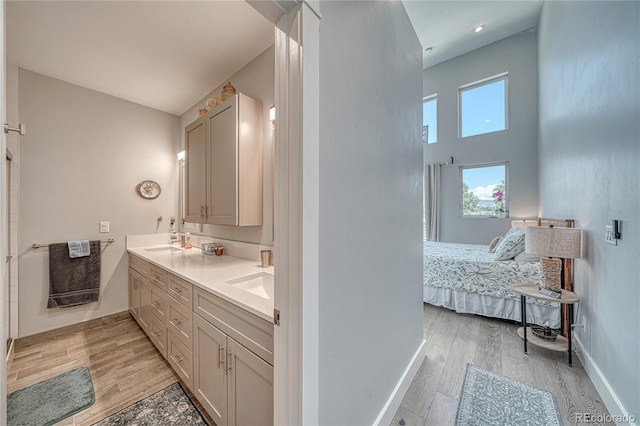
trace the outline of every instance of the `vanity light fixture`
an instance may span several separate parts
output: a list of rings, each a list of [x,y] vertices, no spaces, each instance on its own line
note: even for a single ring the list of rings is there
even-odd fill
[[[479,25],[475,27],[474,30],[475,33],[479,33],[479,32],[483,31],[484,27],[484,25]]]
[[[269,118],[271,122],[274,122],[275,120],[275,106],[271,106],[269,109]]]
[[[185,150],[181,150],[183,151],[178,152],[177,157],[178,161],[184,161],[185,159]]]

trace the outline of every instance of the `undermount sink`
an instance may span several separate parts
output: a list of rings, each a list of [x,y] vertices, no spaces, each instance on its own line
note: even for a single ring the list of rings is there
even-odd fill
[[[274,277],[272,274],[264,273],[259,273],[243,277],[228,281],[227,283],[235,287],[246,291],[265,299],[273,299],[274,295]]]
[[[142,249],[145,251],[150,252],[156,252],[167,251],[172,253],[176,253],[181,251],[183,249],[171,246],[163,246],[161,247],[154,247]]]

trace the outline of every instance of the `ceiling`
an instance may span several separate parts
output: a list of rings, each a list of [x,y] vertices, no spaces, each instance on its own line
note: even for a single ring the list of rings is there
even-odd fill
[[[423,63],[423,67],[427,68],[518,33],[537,26],[543,2],[542,0],[524,1],[465,1],[451,0],[447,1],[403,0],[403,3],[423,48]],[[484,25],[484,29],[477,34],[472,30],[479,25]],[[430,53],[424,51],[428,47],[434,48]]]
[[[243,0],[224,1],[6,1],[7,43],[7,63],[176,115],[181,115],[208,93],[274,43],[274,26]]]
[[[216,1],[50,1],[6,1],[7,37],[7,63],[176,115],[180,115],[271,45],[274,41],[274,27],[244,0]],[[543,0],[527,1],[434,1],[402,0],[424,49],[432,45],[434,51],[423,54],[425,68],[455,57],[537,25]],[[486,27],[481,33],[474,33],[473,28],[482,23]]]

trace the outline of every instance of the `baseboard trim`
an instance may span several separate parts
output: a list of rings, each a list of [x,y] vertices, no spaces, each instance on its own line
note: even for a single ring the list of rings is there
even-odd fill
[[[418,348],[399,380],[380,413],[372,425],[389,425],[393,419],[407,391],[418,371],[426,355],[426,341],[423,339]]]
[[[594,386],[612,416],[619,416],[623,418],[629,418],[632,416],[625,408],[606,378],[580,340],[575,334],[574,340],[578,347],[577,354]],[[630,426],[638,426],[634,419],[633,423],[630,422],[624,423]]]

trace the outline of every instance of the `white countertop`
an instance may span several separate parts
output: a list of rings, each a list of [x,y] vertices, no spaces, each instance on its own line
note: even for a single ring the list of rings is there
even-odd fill
[[[267,299],[233,286],[227,282],[240,278],[262,273],[273,275],[274,267],[261,268],[259,262],[226,255],[218,256],[213,256],[202,254],[200,249],[194,248],[190,249],[150,251],[146,250],[168,246],[166,245],[128,248],[128,252],[164,269],[196,286],[224,299],[269,322],[273,322],[273,299]]]

